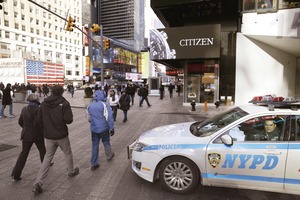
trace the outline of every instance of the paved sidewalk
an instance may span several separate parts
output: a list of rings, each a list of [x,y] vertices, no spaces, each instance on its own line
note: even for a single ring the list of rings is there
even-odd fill
[[[37,174],[40,164],[38,152],[35,146],[33,146],[22,174],[22,180],[18,182],[13,181],[10,176],[12,169],[21,150],[20,134],[21,128],[17,122],[21,110],[26,104],[26,102],[14,102],[13,107],[15,118],[8,118],[0,119],[0,147],[6,145],[11,145],[12,148],[6,150],[0,151],[0,200],[13,200],[42,199],[53,200],[57,199],[72,200],[115,199],[114,194],[122,192],[127,193],[127,191],[116,191],[119,187],[120,181],[130,166],[127,156],[126,147],[134,141],[142,132],[161,125],[204,119],[228,108],[224,106],[218,109],[211,105],[208,108],[208,112],[203,113],[203,107],[197,106],[195,111],[191,111],[191,106],[182,106],[182,97],[175,96],[172,99],[168,98],[161,100],[157,97],[149,97],[149,100],[152,105],[149,109],[144,102],[144,107],[138,107],[138,96],[135,97],[135,103],[129,111],[127,123],[122,122],[123,113],[119,109],[115,129],[115,134],[111,139],[112,146],[115,153],[114,159],[110,162],[106,161],[102,145],[100,145],[100,168],[94,171],[90,171],[91,142],[89,124],[85,117],[85,110],[83,100],[83,90],[75,91],[74,98],[69,94],[65,92],[64,96],[71,104],[74,116],[74,122],[69,126],[70,138],[74,159],[74,163],[80,170],[80,174],[71,179],[68,179],[65,167],[64,156],[59,148],[54,156],[54,163],[49,172],[46,182],[43,187],[44,192],[36,197],[31,190]],[[8,108],[4,111],[7,115]]]

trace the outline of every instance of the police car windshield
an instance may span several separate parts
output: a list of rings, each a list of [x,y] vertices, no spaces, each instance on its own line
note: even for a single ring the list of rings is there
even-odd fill
[[[222,128],[243,117],[249,114],[240,108],[236,107],[228,111],[217,115],[213,117],[202,122],[197,122],[191,125],[190,130],[193,135],[201,137],[205,137],[210,135],[218,131]]]

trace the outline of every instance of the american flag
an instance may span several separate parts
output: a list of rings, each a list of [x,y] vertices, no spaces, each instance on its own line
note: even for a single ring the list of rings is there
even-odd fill
[[[64,66],[61,64],[37,61],[30,60],[26,60],[26,72],[27,82],[38,85],[46,84],[50,85],[59,84],[63,85],[64,83]]]

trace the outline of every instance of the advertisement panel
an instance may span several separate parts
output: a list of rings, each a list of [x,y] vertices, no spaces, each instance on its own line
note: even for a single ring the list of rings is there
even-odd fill
[[[170,28],[158,29],[154,29],[150,30],[150,59],[153,60],[176,59],[208,58],[216,58],[220,57],[220,34],[221,28],[219,23],[215,25],[211,25],[191,26]]]

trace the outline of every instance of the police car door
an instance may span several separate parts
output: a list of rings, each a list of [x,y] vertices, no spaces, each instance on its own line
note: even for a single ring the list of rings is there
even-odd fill
[[[262,116],[253,118],[226,130],[222,135],[229,134],[234,140],[232,146],[228,146],[223,143],[221,139],[221,134],[208,145],[206,157],[207,160],[206,164],[207,170],[206,178],[209,185],[254,189],[271,188],[283,189],[284,175],[287,151],[287,142],[283,141],[266,141],[258,135],[263,130],[264,126],[262,120],[271,116]],[[281,134],[283,133],[284,125],[282,117],[281,118]],[[284,138],[280,136],[280,139]]]
[[[300,134],[300,115],[295,115],[290,117],[287,121],[287,126],[290,126],[289,144],[288,149],[288,154],[287,159],[285,180],[284,185],[284,189],[287,190],[292,190],[296,191],[296,193],[300,194],[299,188],[300,186]]]

